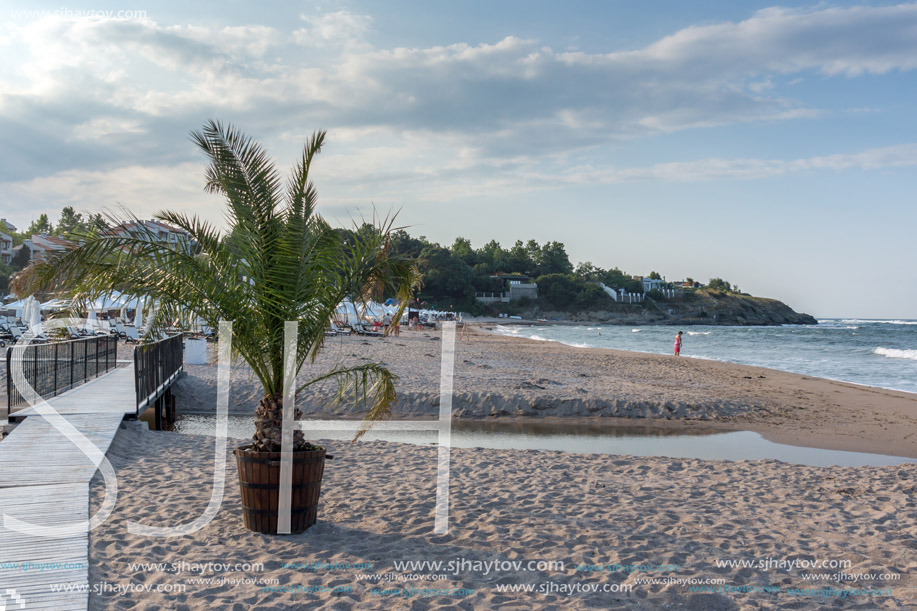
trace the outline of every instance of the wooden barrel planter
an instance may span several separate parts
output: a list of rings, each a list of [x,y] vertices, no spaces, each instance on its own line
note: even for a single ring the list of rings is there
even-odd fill
[[[241,490],[244,524],[247,529],[264,534],[277,534],[281,452],[252,452],[249,445],[235,449]],[[326,450],[293,452],[291,502],[291,534],[300,533],[316,523]]]

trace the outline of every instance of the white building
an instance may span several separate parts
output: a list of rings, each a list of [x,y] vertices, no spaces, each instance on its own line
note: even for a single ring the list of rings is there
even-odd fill
[[[4,218],[0,218],[0,262],[7,264],[11,262],[14,254],[13,249],[13,242],[12,237],[5,232],[16,232],[16,227],[11,224]]]
[[[30,238],[24,241],[24,245],[29,248],[31,255],[30,261],[42,256],[47,252],[56,252],[65,250],[74,244],[68,240],[54,236],[50,236],[45,234],[32,234]]]
[[[0,229],[0,262],[8,265],[11,261],[13,256],[12,243],[12,237],[4,233]]]
[[[110,231],[115,234],[124,236],[133,235],[137,237],[149,236],[152,241],[170,244],[181,250],[190,251],[192,242],[190,234],[183,230],[155,220],[145,220],[138,223],[134,222],[125,223],[112,228]]]

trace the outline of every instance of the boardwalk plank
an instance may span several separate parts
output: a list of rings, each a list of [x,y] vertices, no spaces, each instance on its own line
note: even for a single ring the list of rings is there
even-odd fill
[[[29,406],[10,415],[10,421],[22,421],[0,445],[0,515],[5,514],[33,524],[58,525],[87,520],[89,516],[89,484],[97,468],[82,451]],[[88,584],[89,549],[88,533],[51,537],[42,537],[4,529],[0,520],[0,592],[11,587],[26,601],[26,609],[86,610],[89,601]],[[136,404],[133,367],[115,370],[53,398],[48,399],[48,403],[104,454],[108,451],[125,415],[136,414]],[[73,585],[83,591],[55,592],[51,587]],[[23,570],[23,563],[33,563]]]

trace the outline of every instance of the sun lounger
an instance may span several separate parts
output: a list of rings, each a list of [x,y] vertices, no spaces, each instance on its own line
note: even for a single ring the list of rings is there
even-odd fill
[[[326,336],[345,335],[350,335],[352,331],[348,330],[344,330],[338,327],[332,319],[329,324],[330,324],[330,332],[326,332]]]
[[[384,334],[381,332],[367,330],[367,329],[363,327],[362,323],[357,323],[353,325],[353,329],[359,334],[365,336],[378,337],[382,337]]]
[[[115,331],[120,338],[127,338],[126,329],[122,322],[117,322],[115,325]]]
[[[125,343],[139,343],[139,334],[137,329],[133,326],[124,327],[125,331]]]

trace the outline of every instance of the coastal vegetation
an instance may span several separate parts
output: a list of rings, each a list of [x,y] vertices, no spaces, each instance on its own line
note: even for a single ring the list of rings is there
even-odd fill
[[[393,219],[384,219],[369,230],[358,230],[345,236],[330,227],[316,212],[317,194],[309,175],[312,163],[323,147],[325,131],[314,132],[286,184],[262,147],[230,126],[210,121],[191,138],[211,163],[206,171],[206,190],[225,197],[230,231],[224,235],[208,223],[174,210],[158,213],[156,219],[188,232],[197,246],[193,251],[156,241],[143,233],[87,232],[74,247],[45,256],[29,266],[17,281],[27,293],[59,287],[74,299],[87,299],[121,289],[145,297],[157,306],[150,314],[148,334],[167,326],[172,320],[199,317],[216,329],[220,321],[233,321],[232,354],[246,361],[264,391],[256,412],[256,429],[249,453],[274,453],[281,451],[287,321],[298,322],[293,369],[298,374],[307,360],[313,361],[323,348],[327,322],[343,299],[392,295],[406,303],[417,278],[413,260],[389,248]],[[335,367],[296,388],[296,392],[325,381],[337,386],[336,400],[350,397],[370,421],[387,416],[396,398],[393,374],[384,365],[370,362],[347,367]],[[302,431],[294,431],[294,451],[324,451],[305,442]],[[263,488],[274,481],[252,484]]]

